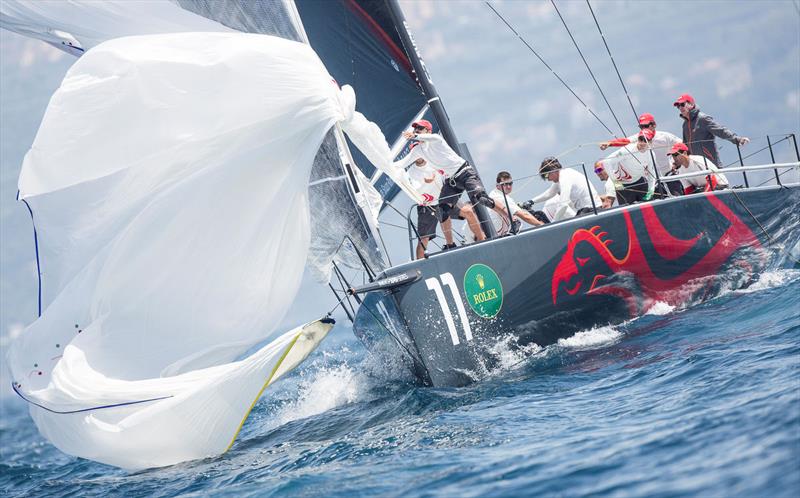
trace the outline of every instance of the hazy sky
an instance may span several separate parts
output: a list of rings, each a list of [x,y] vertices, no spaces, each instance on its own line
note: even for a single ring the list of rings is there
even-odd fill
[[[736,132],[754,139],[743,152],[752,152],[766,144],[765,135],[800,132],[800,8],[797,1],[596,2],[592,4],[638,112],[653,112],[660,128],[680,135],[680,121],[671,103],[680,93],[691,92],[702,109]],[[517,179],[533,174],[543,156],[560,154],[577,146],[608,139],[610,135],[502,23],[482,1],[401,1],[403,9],[460,139],[468,143],[482,175],[491,182],[498,170],[507,168]],[[0,38],[0,304],[0,349],[4,349],[11,336],[36,317],[36,281],[32,231],[27,210],[15,200],[16,182],[22,158],[31,143],[48,100],[74,58],[41,43],[3,31]],[[614,131],[617,127],[549,1],[494,1],[495,6],[554,69]],[[626,131],[631,134],[637,125],[585,2],[563,1],[557,4]],[[325,288],[308,284],[287,321],[302,322],[333,303]],[[384,230],[395,262],[408,256],[405,232],[386,226]],[[603,156],[594,145],[586,145],[565,156],[565,162],[591,162]],[[514,196],[521,202],[546,186],[537,178]],[[725,163],[737,159],[734,146],[718,142]],[[782,144],[777,160],[791,159],[794,151]],[[766,151],[747,160],[752,164],[770,161]]]

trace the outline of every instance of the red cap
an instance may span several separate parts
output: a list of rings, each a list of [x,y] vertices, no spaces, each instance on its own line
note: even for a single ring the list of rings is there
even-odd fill
[[[687,102],[692,104],[693,106],[695,103],[695,101],[693,97],[689,94],[683,94],[675,101],[673,105],[676,106],[682,103]]]
[[[655,133],[652,129],[647,128],[642,130],[641,130],[639,134],[639,137],[643,137],[648,141],[652,141],[653,137],[654,137]]]
[[[689,151],[688,147],[685,143],[681,142],[677,142],[679,143],[674,144],[670,150],[667,155],[670,155],[682,151],[687,152]]]
[[[656,122],[655,121],[654,117],[652,114],[648,113],[643,113],[645,114],[640,115],[638,119],[640,125],[644,125],[648,124]]]
[[[423,127],[430,131],[432,131],[433,127],[430,121],[422,119],[412,123],[412,127]]]

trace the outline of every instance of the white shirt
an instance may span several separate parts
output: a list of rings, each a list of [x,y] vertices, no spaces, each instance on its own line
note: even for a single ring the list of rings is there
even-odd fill
[[[580,173],[571,169],[561,169],[559,175],[559,181],[552,184],[546,191],[532,199],[535,202],[539,202],[559,196],[559,202],[560,206],[568,206],[576,211],[585,208],[592,208],[592,195],[599,206],[600,202],[599,197],[593,186],[587,186],[587,179]]]
[[[496,204],[504,209],[506,208],[506,200],[508,203],[508,209],[510,210],[510,214],[513,216],[521,209],[514,199],[510,195],[506,195],[504,200],[504,194],[498,189],[496,188],[489,193],[490,198],[494,200]],[[499,236],[508,233],[510,226],[510,224],[508,216],[502,216],[494,210],[488,210],[490,218],[494,225],[496,231]]]
[[[427,163],[421,166],[413,164],[409,167],[408,172],[413,187],[421,194],[430,194],[434,199],[426,204],[435,204],[438,200],[443,184],[443,175]],[[425,180],[433,180],[427,182]]]
[[[408,155],[393,164],[404,168],[419,158],[425,159],[432,167],[443,171],[445,177],[449,177],[455,174],[458,170],[466,161],[455,153],[441,136],[437,134],[416,134],[415,139],[419,141],[418,145],[412,148]]]
[[[681,167],[677,173],[682,174],[700,171],[707,171],[714,172],[718,184],[725,185],[730,185],[725,175],[720,172],[718,167],[709,160],[699,155],[689,155],[689,164],[685,167]],[[684,188],[691,186],[702,189],[706,188],[706,176],[694,176],[696,177],[686,178],[680,180]]]
[[[655,159],[655,163],[659,173],[662,176],[669,172],[671,168],[670,158],[667,154],[673,145],[682,141],[680,138],[673,134],[663,131],[655,131],[655,135],[650,143]],[[638,133],[627,138],[634,146],[638,140]]]
[[[604,191],[604,197],[611,197],[616,199],[616,187],[614,181],[610,175],[604,183],[603,181]]]
[[[617,150],[601,161],[606,170],[611,178],[624,185],[632,184],[644,177],[648,185],[648,191],[653,191],[655,187],[655,176],[652,157],[649,149],[640,152],[636,143],[632,143]]]
[[[545,202],[541,210],[547,215],[548,219],[552,222],[560,221],[566,219],[573,218],[577,212],[568,205],[559,205],[559,197],[553,197]]]

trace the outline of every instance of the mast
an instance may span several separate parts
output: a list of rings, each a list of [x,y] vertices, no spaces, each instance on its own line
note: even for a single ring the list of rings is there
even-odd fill
[[[418,81],[438,124],[443,137],[450,147],[463,156],[459,143],[448,116],[415,43],[401,9],[397,0],[386,0],[388,8],[415,73]],[[482,229],[488,238],[493,238],[497,236],[492,222],[489,217],[486,207],[477,203],[474,207]],[[473,166],[482,186],[483,182],[474,164]]]

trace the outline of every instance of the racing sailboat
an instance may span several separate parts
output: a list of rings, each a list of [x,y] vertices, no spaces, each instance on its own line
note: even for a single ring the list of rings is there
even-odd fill
[[[495,361],[494,345],[511,337],[512,347],[543,346],[595,324],[618,322],[641,313],[658,300],[677,305],[713,295],[721,273],[740,286],[763,268],[784,262],[781,247],[797,245],[798,184],[791,184],[713,192],[612,209],[440,253],[423,260],[392,265],[382,245],[377,215],[403,187],[352,145],[337,125],[327,128],[311,162],[308,182],[311,244],[306,262],[323,281],[343,278],[335,263],[362,269],[369,283],[359,286],[346,282],[343,289],[360,305],[353,319],[355,332],[370,349],[403,357],[422,384],[441,386],[462,385],[477,380]],[[351,0],[224,3],[198,0],[181,0],[165,3],[157,30],[148,22],[116,32],[116,36],[183,31],[261,33],[310,44],[339,86],[352,85],[358,94],[359,109],[382,130],[395,159],[408,152],[400,133],[418,118],[429,119],[454,149],[469,158],[469,151],[457,138],[395,0]],[[67,407],[61,398],[33,399],[32,413],[44,434],[72,453],[131,468],[162,465],[219,453],[230,447],[249,410],[241,401],[260,396],[261,382],[249,382],[247,392],[225,402],[237,411],[201,413],[205,426],[225,429],[187,450],[168,429],[191,429],[179,415],[181,385],[147,384],[149,396],[131,400],[123,394],[94,399],[108,405],[77,403]],[[265,352],[258,365],[238,364],[230,371],[218,368],[252,345],[240,342],[229,350],[183,356],[155,374],[167,379],[183,375],[189,387],[201,370],[210,383],[231,372],[268,376],[265,386],[305,358],[330,327],[323,322],[316,322],[282,338],[279,347]],[[77,56],[104,39],[101,32],[81,33],[67,29],[30,29],[31,19],[14,15],[13,3],[3,3],[3,26],[40,37]],[[131,422],[124,410],[146,409],[149,403],[171,404],[161,414],[173,417],[158,433],[172,437],[125,441],[124,451],[108,452],[116,430]],[[49,370],[19,357],[20,368],[37,369],[15,376],[15,390],[24,396],[64,365],[57,355]],[[52,276],[45,274],[44,313],[39,325],[51,348],[62,348],[46,327],[87,337],[81,316],[69,331],[47,319],[47,308],[64,304],[47,292]],[[96,421],[97,446],[88,453],[75,438],[77,424],[87,412],[99,410],[111,417]],[[215,296],[247,314],[261,302],[231,299],[248,286],[226,280]],[[109,299],[95,291],[89,315],[105,328]],[[139,298],[153,288],[114,288],[114,275],[102,275],[108,290]],[[176,317],[154,311],[153,315],[137,316],[138,323],[159,325],[159,319],[175,325]],[[249,275],[241,260],[216,252],[213,259],[234,265],[244,279]],[[198,323],[198,331],[221,342],[218,323]],[[154,217],[150,229],[162,239],[164,254],[176,240],[157,230]],[[102,359],[108,373],[121,373],[112,356]],[[206,397],[192,400],[197,407],[220,400],[206,392]],[[183,329],[169,346],[182,347],[181,339],[195,339]],[[179,282],[185,291],[193,291],[194,274]],[[186,306],[181,315],[191,321],[200,309]],[[232,217],[213,224],[222,230],[234,225]],[[310,53],[291,46],[315,69]],[[203,37],[187,36],[185,40],[204,47]],[[152,456],[162,445],[180,449]],[[253,168],[246,178],[255,183],[260,177]],[[124,341],[136,351],[133,332]],[[237,164],[242,157],[232,155],[224,164]],[[32,198],[34,221],[41,212]],[[292,239],[290,229],[282,225],[281,233]],[[135,306],[125,304],[125,312],[136,314]],[[764,168],[796,168],[795,163]],[[67,188],[46,192],[69,195]],[[101,180],[90,187],[109,187]],[[295,344],[306,344],[293,355]],[[92,377],[104,382],[121,379]],[[73,355],[74,365],[86,366]],[[23,201],[31,192],[21,189]],[[77,288],[90,294],[96,288]],[[258,202],[246,206],[262,210]],[[231,245],[232,254],[243,248]],[[114,188],[128,187],[121,181]]]

